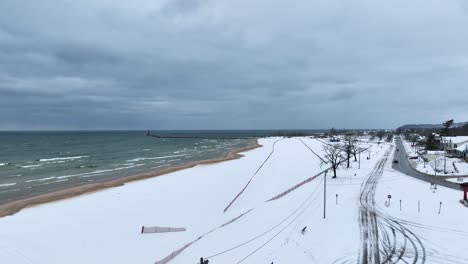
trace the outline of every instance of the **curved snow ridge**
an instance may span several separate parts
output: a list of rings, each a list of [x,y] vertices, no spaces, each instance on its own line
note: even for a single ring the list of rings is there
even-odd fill
[[[276,143],[280,141],[285,139],[284,137],[273,142],[272,147],[272,149],[270,153],[267,157],[255,172],[244,187],[234,198],[228,205],[224,210],[225,213],[232,205],[242,194],[247,188],[253,179],[262,168],[265,164],[270,158],[273,154],[275,150],[275,147]]]

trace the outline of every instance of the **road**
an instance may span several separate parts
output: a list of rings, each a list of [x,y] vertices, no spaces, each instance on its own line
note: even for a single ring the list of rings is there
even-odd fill
[[[421,239],[397,219],[389,215],[384,211],[379,208],[375,201],[375,194],[378,182],[382,176],[387,160],[390,155],[392,148],[386,152],[383,158],[379,161],[361,186],[359,201],[359,221],[361,233],[361,248],[359,256],[359,264],[390,263],[410,263],[414,264],[425,263],[426,259],[426,250]]]
[[[446,181],[435,176],[430,175],[419,172],[412,168],[409,163],[405,148],[400,138],[397,137],[395,143],[396,141],[396,149],[395,153],[394,160],[398,160],[398,163],[393,163],[392,168],[399,171],[402,173],[415,178],[425,181],[429,183],[435,183],[439,185],[443,186],[457,190],[461,190],[460,184]]]

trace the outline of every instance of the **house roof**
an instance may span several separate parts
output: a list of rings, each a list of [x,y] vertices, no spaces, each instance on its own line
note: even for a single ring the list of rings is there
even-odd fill
[[[462,152],[468,149],[468,143],[463,143],[465,144],[462,144],[456,148],[457,150]]]
[[[456,137],[451,136],[453,137],[443,137],[443,141],[446,142],[456,144],[467,142],[468,142],[468,136],[454,136]]]

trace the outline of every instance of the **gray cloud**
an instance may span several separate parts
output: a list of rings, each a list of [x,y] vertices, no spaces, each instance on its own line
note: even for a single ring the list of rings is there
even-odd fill
[[[344,100],[344,101],[352,99],[355,94],[355,92],[348,90],[341,90],[343,91],[339,91],[329,97],[329,100],[334,101],[339,101]]]
[[[352,127],[390,128],[409,122],[439,122],[448,117],[461,121],[468,120],[468,113],[462,98],[468,98],[468,35],[464,33],[468,20],[466,5],[460,0],[438,1],[412,1],[370,2],[365,0],[339,1],[301,1],[293,5],[268,1],[240,1],[210,0],[184,1],[172,0],[160,1],[138,0],[130,3],[92,0],[74,1],[40,1],[1,1],[0,39],[0,129],[147,129],[304,128]]]

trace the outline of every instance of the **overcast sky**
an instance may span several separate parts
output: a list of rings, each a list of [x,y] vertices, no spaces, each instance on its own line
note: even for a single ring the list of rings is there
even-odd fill
[[[406,123],[439,123],[450,118],[460,121],[468,121],[468,0],[341,0],[311,0],[289,1],[263,0],[137,0],[127,1],[103,0],[0,0],[0,130],[35,129],[259,129],[304,128],[393,128]]]

